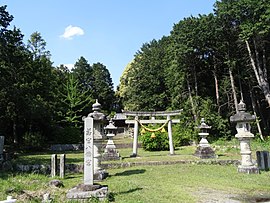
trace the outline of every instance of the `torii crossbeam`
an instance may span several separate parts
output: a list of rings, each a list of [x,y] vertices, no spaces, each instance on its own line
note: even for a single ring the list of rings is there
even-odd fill
[[[181,108],[181,110],[169,111],[157,111],[153,112],[139,111],[121,111],[127,116],[131,116],[135,117],[134,120],[126,120],[126,124],[134,124],[134,128],[133,145],[133,152],[131,156],[131,157],[135,157],[137,156],[138,142],[139,120],[139,116],[148,116],[152,118],[154,118],[156,116],[166,116],[167,118],[166,120],[162,119],[162,120],[151,119],[147,120],[140,120],[140,123],[145,124],[165,123],[168,122],[168,134],[170,151],[170,155],[174,155],[174,150],[172,134],[172,123],[178,123],[181,121],[178,119],[171,120],[171,116],[176,116],[181,114],[182,110]]]

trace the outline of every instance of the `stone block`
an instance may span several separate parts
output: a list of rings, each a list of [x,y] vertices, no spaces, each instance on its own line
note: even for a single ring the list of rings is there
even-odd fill
[[[198,146],[196,151],[195,152],[194,156],[196,156],[202,159],[216,158],[216,156],[214,150],[210,147],[204,147]]]
[[[256,153],[258,168],[261,170],[269,171],[270,165],[270,161],[269,152],[267,151],[257,151]]]
[[[70,189],[67,193],[66,198],[67,196],[67,199],[86,200],[92,198],[97,198],[102,201],[103,201],[107,198],[108,194],[108,188],[107,186],[97,185],[90,185],[80,184],[74,188]]]

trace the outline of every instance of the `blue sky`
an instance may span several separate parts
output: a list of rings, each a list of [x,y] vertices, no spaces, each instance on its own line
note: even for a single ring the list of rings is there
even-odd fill
[[[32,33],[36,31],[40,32],[47,44],[47,48],[51,53],[54,67],[60,64],[73,64],[82,56],[87,59],[90,64],[101,62],[107,67],[111,74],[115,87],[119,84],[119,80],[122,73],[127,64],[133,59],[135,53],[139,50],[143,43],[149,42],[153,39],[159,39],[163,36],[168,36],[173,26],[185,17],[196,16],[199,14],[207,14],[213,11],[213,5],[216,0],[75,0],[0,0],[0,5],[7,5],[7,11],[15,17],[12,23],[25,35],[24,40],[27,41]]]

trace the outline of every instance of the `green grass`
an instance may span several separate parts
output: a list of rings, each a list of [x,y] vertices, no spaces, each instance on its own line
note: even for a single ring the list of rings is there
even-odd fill
[[[243,202],[253,202],[247,199],[261,194],[270,198],[268,194],[270,189],[269,178],[269,172],[263,172],[257,175],[238,174],[236,166],[203,165],[191,164],[176,164],[174,165],[144,166],[115,169],[108,169],[110,176],[101,183],[109,186],[109,191],[117,203],[131,203],[139,202],[143,203],[182,202],[197,202],[201,199],[208,198],[220,198],[229,194]],[[7,195],[12,195],[20,200],[17,202],[40,202],[42,195],[46,192],[50,192],[55,202],[68,202],[65,198],[66,192],[73,187],[82,182],[83,174],[67,174],[67,176],[63,181],[65,187],[61,188],[53,188],[47,185],[52,178],[48,176],[35,174],[22,174],[0,173],[0,200],[5,199]],[[138,149],[138,157],[134,158],[129,158],[132,152],[132,148],[123,148],[118,149],[122,158],[120,161],[110,161],[113,162],[135,162],[166,161],[189,160],[201,160],[193,155],[197,147],[191,146],[186,146],[177,148],[174,156],[170,156],[168,151],[162,151],[152,152],[146,151],[141,148]],[[227,142],[221,141],[211,144],[215,149],[219,159],[241,159],[238,139]],[[29,164],[50,164],[50,159],[53,152],[32,153],[20,154],[14,163]],[[68,163],[75,163],[79,164],[83,163],[83,151],[72,152],[65,152]],[[256,150],[265,150],[269,149],[269,144],[258,141],[252,142],[253,157]],[[130,143],[130,138],[116,140],[115,142],[124,143]]]
[[[269,173],[265,172],[258,174],[238,174],[235,166],[203,165],[178,164],[167,166],[151,166],[135,167],[115,169],[109,169],[109,177],[101,183],[108,186],[110,192],[117,203],[133,203],[138,202],[145,203],[182,202],[193,203],[197,202],[202,198],[210,198],[214,195],[218,198],[220,193],[233,195],[238,199],[248,198],[260,194],[268,194],[270,189],[269,178]],[[20,202],[41,202],[41,196],[48,191],[54,199],[54,202],[67,202],[65,196],[67,191],[78,184],[82,182],[83,174],[68,174],[66,178],[62,180],[64,184],[64,188],[56,188],[48,186],[48,182],[52,179],[48,176],[35,174],[20,174],[2,173],[0,176],[0,200],[5,199],[7,195],[13,195]],[[214,193],[206,196],[204,195],[210,192]]]

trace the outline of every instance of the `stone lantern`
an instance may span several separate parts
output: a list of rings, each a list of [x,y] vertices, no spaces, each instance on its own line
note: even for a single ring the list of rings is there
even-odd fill
[[[234,136],[239,139],[240,143],[240,153],[242,158],[241,163],[242,164],[238,166],[238,172],[243,173],[258,173],[259,169],[256,167],[252,161],[250,142],[251,140],[254,136],[250,131],[251,129],[250,122],[254,121],[256,119],[254,115],[252,115],[249,113],[245,112],[246,108],[245,102],[241,101],[238,105],[238,108],[239,112],[229,118],[232,123],[236,123],[236,126],[237,134]]]
[[[0,136],[0,162],[4,161],[3,148],[4,150],[4,139],[5,137],[4,136]]]
[[[209,135],[209,129],[211,129],[211,126],[209,126],[205,123],[205,119],[203,117],[201,120],[201,124],[197,127],[199,130],[199,135],[201,138],[201,139],[194,155],[200,158],[204,158],[202,159],[209,158],[216,158],[215,152],[214,151],[211,147],[207,140],[207,136]]]
[[[120,158],[119,154],[116,149],[116,147],[113,141],[113,137],[116,135],[117,131],[118,128],[114,126],[114,123],[111,118],[108,125],[104,127],[106,135],[108,139],[108,141],[105,150],[103,154],[103,160],[119,160]]]
[[[94,121],[93,122],[93,153],[94,173],[94,179],[97,180],[102,180],[106,178],[108,174],[104,169],[101,169],[101,151],[103,139],[104,141],[106,137],[104,131],[104,125],[106,121],[105,115],[104,114],[100,112],[101,108],[101,104],[100,104],[97,99],[96,101],[92,106],[93,113],[88,114],[88,117],[92,117]]]

